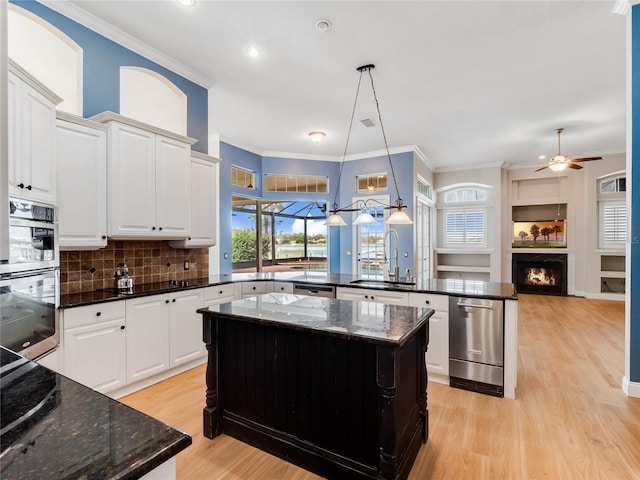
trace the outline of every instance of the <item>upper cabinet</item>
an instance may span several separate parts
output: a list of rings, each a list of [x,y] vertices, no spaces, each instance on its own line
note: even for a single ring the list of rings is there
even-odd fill
[[[108,160],[107,164],[108,236],[114,238],[131,238],[184,239],[190,235],[191,181],[190,166],[191,146],[196,140],[150,126],[111,112],[106,112],[91,119],[107,125]]]
[[[191,152],[191,234],[184,240],[170,242],[171,246],[177,248],[202,248],[216,245],[217,223],[217,203],[218,181],[219,159],[197,152]]]
[[[13,61],[9,60],[8,89],[8,112],[9,190],[10,196],[53,204],[55,203],[55,177],[56,173],[55,156],[55,128],[56,114],[55,107],[62,99],[49,90]]]
[[[62,112],[58,112],[56,125],[57,159],[57,196],[60,250],[84,250],[104,248],[107,244],[106,197],[106,126],[80,117]]]

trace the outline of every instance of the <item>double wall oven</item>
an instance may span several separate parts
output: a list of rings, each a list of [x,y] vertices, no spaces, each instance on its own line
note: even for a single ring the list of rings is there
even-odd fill
[[[29,201],[10,199],[9,236],[9,259],[0,262],[0,345],[29,358],[35,358],[56,347],[59,342],[59,326],[57,309],[59,305],[59,255],[55,211],[53,206]]]

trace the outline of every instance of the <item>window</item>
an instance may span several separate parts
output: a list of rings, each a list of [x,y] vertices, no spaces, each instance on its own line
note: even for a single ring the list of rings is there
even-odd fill
[[[324,176],[303,176],[277,175],[269,174],[265,176],[265,191],[270,192],[292,192],[315,193],[328,193],[328,177]]]
[[[627,213],[625,201],[600,201],[600,248],[624,248],[627,228]]]
[[[438,207],[439,211],[439,221],[443,233],[439,240],[442,247],[447,248],[486,248],[488,243],[488,236],[487,213],[492,190],[492,186],[477,184],[457,184],[459,185],[446,187],[438,191],[441,201]]]
[[[379,173],[377,174],[360,175],[356,177],[357,185],[357,191],[361,193],[366,192],[384,191],[388,189],[387,180],[387,173]]]
[[[417,192],[422,195],[429,199],[432,199],[432,190],[430,185],[425,181],[421,178],[419,176],[417,184]]]
[[[626,240],[627,230],[626,185],[626,175],[623,171],[598,179],[598,217],[599,247],[603,249],[624,249]]]
[[[451,209],[444,212],[444,247],[463,247],[468,246],[481,247],[486,246],[486,209],[465,208],[467,209]]]
[[[240,167],[232,166],[232,185],[246,188],[251,189],[255,189],[255,172]]]

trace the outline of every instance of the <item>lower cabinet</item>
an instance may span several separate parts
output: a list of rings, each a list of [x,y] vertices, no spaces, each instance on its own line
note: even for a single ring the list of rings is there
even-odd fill
[[[170,360],[169,344],[170,334],[170,310],[169,305],[171,301],[168,294],[163,294],[126,300],[127,336],[126,350],[127,382],[131,383],[159,373],[169,368]]]
[[[429,320],[429,341],[426,356],[426,364],[428,373],[431,374],[430,380],[448,383],[449,369],[449,320],[448,309],[449,297],[446,295],[428,294],[409,292],[409,306],[430,308],[434,309],[434,313]]]
[[[203,341],[202,315],[195,312],[204,305],[203,296],[203,289],[194,289],[172,294],[170,306],[170,342],[169,346],[170,356],[170,369],[204,356],[206,352],[205,345]]]
[[[357,301],[366,301],[398,305],[408,305],[408,292],[403,292],[389,291],[378,289],[348,288],[350,287],[338,287],[336,291],[336,298]]]
[[[125,355],[126,347],[125,301],[76,308],[65,310],[63,314],[64,331],[63,335],[64,355],[64,374],[69,377],[91,388],[103,393],[122,387],[127,384],[126,359]]]

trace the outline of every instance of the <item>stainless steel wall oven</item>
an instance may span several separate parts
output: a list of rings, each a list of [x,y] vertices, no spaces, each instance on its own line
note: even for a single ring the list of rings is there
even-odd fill
[[[59,250],[57,242],[57,230],[55,222],[55,210],[54,206],[10,199],[9,243],[10,259],[0,263],[0,345],[30,358],[35,358],[56,347],[59,342],[59,325],[57,309],[59,305]]]

